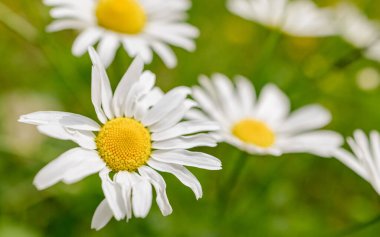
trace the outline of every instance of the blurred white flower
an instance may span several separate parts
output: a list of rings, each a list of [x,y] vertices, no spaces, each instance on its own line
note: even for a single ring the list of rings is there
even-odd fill
[[[380,75],[378,71],[374,68],[370,67],[368,67],[359,71],[357,75],[357,84],[361,90],[373,90],[379,87],[380,83]]]
[[[168,67],[174,67],[178,64],[176,57],[169,45],[176,46],[191,51],[195,50],[194,38],[198,37],[199,33],[198,29],[184,22],[187,17],[186,11],[192,6],[190,0],[44,0],[44,4],[55,7],[50,11],[50,15],[57,20],[48,26],[48,31],[58,31],[66,29],[76,29],[80,31],[80,34],[75,41],[72,48],[72,53],[77,56],[83,55],[87,50],[88,47],[94,45],[99,41],[98,51],[103,63],[107,66],[113,61],[116,52],[120,45],[123,45],[126,52],[132,57],[140,55],[146,64],[151,63],[155,51]]]
[[[380,62],[380,23],[375,21],[370,20],[367,16],[363,15],[361,11],[355,6],[351,4],[347,3],[341,3],[336,8],[337,28],[340,35],[344,39],[349,43],[358,48],[364,50],[364,55],[368,58]]]
[[[35,177],[34,184],[39,189],[45,189],[61,181],[68,184],[74,183],[94,173],[99,173],[105,198],[96,209],[92,223],[92,228],[99,230],[106,225],[113,216],[118,220],[124,219],[128,220],[133,216],[143,218],[147,215],[150,209],[152,200],[152,184],[155,189],[157,196],[156,201],[163,215],[169,215],[172,211],[166,193],[166,185],[164,180],[155,170],[173,174],[185,185],[192,189],[197,199],[202,196],[202,188],[196,177],[183,166],[189,166],[212,170],[221,170],[221,162],[215,157],[199,152],[195,152],[186,150],[200,146],[216,146],[215,139],[205,132],[217,130],[218,126],[214,122],[196,121],[182,121],[185,114],[195,105],[194,101],[187,99],[190,89],[185,87],[178,87],[164,95],[155,85],[155,75],[148,71],[144,72],[142,59],[136,58],[120,82],[114,94],[112,93],[109,80],[105,70],[95,50],[91,48],[89,52],[93,62],[92,81],[92,101],[99,120],[104,125],[100,125],[92,119],[76,114],[61,112],[37,112],[21,116],[20,122],[36,125],[40,132],[58,139],[71,140],[77,143],[79,147],[69,150],[43,168]]]
[[[227,6],[230,11],[248,20],[254,21],[271,28],[276,28],[290,35],[305,37],[319,37],[332,35],[336,33],[336,30],[334,24],[332,24],[333,16],[332,12],[328,9],[319,9],[312,1],[306,0],[298,0],[294,1],[282,0],[228,0]]]
[[[350,146],[353,153],[351,153],[342,148],[337,149],[334,155],[338,160],[351,169],[368,182],[372,185],[376,192],[380,195],[380,134],[376,131],[372,131],[369,136],[369,139],[366,135],[362,130],[355,130],[353,138],[348,138],[347,141]]]
[[[193,96],[203,111],[193,109],[190,114],[190,118],[195,119],[195,118],[214,121],[220,125],[221,129],[219,133],[220,140],[230,143],[240,149],[252,154],[263,154],[280,155],[284,153],[292,153],[305,152],[314,154],[325,157],[330,157],[332,152],[343,143],[342,137],[336,132],[316,130],[328,124],[331,119],[330,113],[325,109],[318,105],[310,105],[302,108],[290,114],[290,103],[286,95],[278,89],[275,85],[271,84],[266,85],[262,90],[258,99],[256,99],[256,93],[251,82],[242,77],[236,77],[235,82],[235,86],[226,76],[219,74],[214,74],[211,80],[206,77],[202,76],[200,80],[201,87],[193,87]]]

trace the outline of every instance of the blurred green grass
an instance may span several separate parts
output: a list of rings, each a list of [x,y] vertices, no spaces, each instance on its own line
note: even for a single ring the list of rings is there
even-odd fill
[[[47,8],[39,1],[17,0],[2,0],[4,4],[32,25],[37,33],[35,39],[26,39],[5,24],[0,22],[0,177],[0,236],[55,236],[197,236],[328,236],[372,218],[380,213],[380,199],[368,184],[334,159],[324,159],[309,155],[286,155],[280,158],[270,157],[250,157],[236,186],[228,188],[231,196],[225,217],[219,215],[221,207],[218,203],[219,188],[226,180],[238,156],[238,151],[227,144],[221,144],[216,149],[205,149],[222,160],[224,170],[213,172],[191,169],[201,182],[204,189],[204,197],[196,202],[193,193],[172,176],[163,174],[167,183],[168,195],[174,210],[172,216],[162,217],[155,203],[147,219],[133,219],[128,223],[112,221],[108,226],[99,232],[90,230],[92,214],[103,197],[97,175],[73,185],[59,184],[45,191],[39,192],[32,186],[33,177],[44,165],[75,144],[42,137],[34,129],[16,122],[19,115],[38,110],[60,110],[83,114],[95,118],[90,99],[90,61],[87,55],[77,59],[69,53],[76,34],[73,30],[49,34],[43,30],[51,20]],[[157,74],[157,84],[166,91],[176,86],[196,84],[198,75],[219,72],[232,76],[239,74],[249,77],[258,89],[268,82],[273,82],[288,94],[294,108],[311,103],[320,103],[329,108],[335,118],[328,128],[349,136],[355,128],[380,130],[379,89],[364,91],[357,86],[356,77],[359,71],[369,66],[380,72],[379,64],[361,58],[346,67],[329,69],[331,64],[354,49],[339,38],[309,39],[282,37],[267,61],[263,63],[265,45],[273,33],[263,27],[230,14],[224,7],[225,2],[220,0],[194,1],[189,21],[200,29],[202,35],[197,41],[198,49],[194,54],[175,49],[179,59],[179,66],[173,70],[166,69],[157,57],[146,68]],[[116,85],[131,61],[123,51],[119,50],[115,61],[108,70],[112,85]],[[380,2],[371,0],[354,1],[373,18],[380,18]],[[350,236],[377,236],[380,231],[379,223]],[[316,1],[325,6],[337,1]]]

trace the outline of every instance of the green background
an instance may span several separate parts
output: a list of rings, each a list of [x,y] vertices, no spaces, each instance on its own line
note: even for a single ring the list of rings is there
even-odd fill
[[[201,182],[204,190],[204,197],[197,201],[192,192],[171,175],[163,174],[167,184],[167,192],[174,210],[172,215],[163,218],[155,203],[146,219],[133,219],[128,223],[113,220],[99,233],[90,229],[92,214],[103,197],[98,176],[94,175],[74,185],[58,184],[44,191],[37,191],[32,184],[33,177],[44,165],[74,145],[70,142],[56,140],[39,135],[34,127],[16,123],[19,115],[40,110],[58,110],[78,113],[96,119],[90,99],[90,86],[91,64],[87,55],[76,59],[71,53],[71,45],[77,33],[72,30],[47,34],[44,29],[51,20],[48,14],[48,8],[39,1],[21,0],[1,0],[0,5],[0,231],[0,237],[47,236],[198,236],[336,236],[361,223],[367,222],[380,214],[380,198],[369,184],[334,159],[325,159],[306,154],[286,155],[279,158],[268,156],[253,156],[248,158],[241,168],[237,182],[228,186],[228,179],[239,156],[239,151],[224,143],[213,149],[203,149],[222,160],[224,169],[220,171],[211,171],[191,169]],[[370,67],[380,73],[379,63],[360,58],[345,65],[333,66],[334,62],[347,58],[355,49],[338,37],[331,37],[318,39],[281,36],[259,25],[234,16],[226,10],[224,1],[218,0],[199,1],[195,0],[188,20],[200,29],[201,35],[197,41],[197,50],[193,54],[175,48],[179,61],[178,67],[172,70],[166,68],[157,56],[147,68],[157,74],[157,83],[165,92],[179,85],[196,85],[198,75],[220,72],[232,77],[239,74],[249,77],[258,89],[268,82],[273,82],[289,95],[293,109],[312,103],[319,103],[331,110],[334,119],[328,127],[349,137],[356,128],[362,128],[367,132],[373,129],[380,129],[379,89],[363,90],[357,86],[357,74],[364,68]],[[108,71],[114,88],[132,60],[121,49]],[[354,1],[371,18],[380,18],[380,1],[371,0]],[[380,226],[379,222],[361,230],[346,236],[380,236]],[[315,1],[322,6],[330,5],[337,1]]]

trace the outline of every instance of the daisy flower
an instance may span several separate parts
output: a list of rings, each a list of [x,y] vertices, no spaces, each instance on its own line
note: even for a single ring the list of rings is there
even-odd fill
[[[66,152],[43,168],[35,177],[34,184],[39,190],[45,189],[61,181],[67,184],[74,183],[92,174],[99,173],[105,198],[96,209],[92,223],[92,228],[99,229],[106,225],[113,216],[117,220],[125,219],[128,221],[132,216],[143,218],[147,215],[150,209],[152,200],[152,185],[157,193],[156,202],[163,215],[171,215],[172,209],[167,198],[165,181],[157,171],[172,173],[185,185],[192,189],[197,199],[202,196],[202,189],[198,180],[185,166],[196,167],[209,170],[221,170],[221,162],[216,158],[204,153],[186,150],[200,146],[216,146],[215,139],[206,132],[218,130],[218,126],[214,123],[200,120],[184,121],[184,117],[189,110],[196,105],[193,100],[187,99],[190,89],[185,87],[178,87],[165,94],[155,87],[155,75],[148,71],[144,72],[142,59],[136,58],[120,82],[114,94],[112,93],[109,80],[104,67],[95,50],[91,48],[89,52],[93,62],[92,75],[92,102],[101,125],[89,118],[76,114],[61,112],[37,112],[21,116],[19,121],[25,123],[36,125],[40,132],[54,138],[75,141],[80,146]]]
[[[312,1],[306,0],[298,0],[294,1],[282,0],[228,0],[227,7],[231,12],[241,17],[258,23],[270,28],[275,28],[287,34],[295,36],[306,37],[318,37],[331,35],[335,34],[335,27],[331,24],[332,16],[331,10],[323,9],[319,9]]]
[[[336,10],[336,14],[338,29],[340,36],[349,43],[355,47],[363,50],[364,54],[368,59],[374,60],[380,62],[380,23],[375,21],[371,21],[368,17],[364,15],[352,4],[345,3],[337,6]]]
[[[362,130],[355,130],[353,138],[348,138],[347,141],[353,153],[350,152],[342,148],[337,149],[334,155],[338,160],[351,169],[365,180],[370,183],[378,194],[380,195],[380,134],[376,131],[372,131],[368,138]]]
[[[173,51],[168,45],[176,46],[191,51],[195,51],[195,46],[194,39],[198,37],[199,33],[198,29],[184,22],[187,17],[186,12],[191,6],[190,0],[44,0],[45,4],[53,7],[50,13],[52,17],[56,19],[53,23],[48,26],[48,31],[53,32],[68,29],[75,29],[81,32],[72,46],[72,52],[76,57],[84,54],[89,46],[92,46],[99,42],[97,50],[103,63],[106,67],[111,64],[120,45],[122,45],[127,53],[132,57],[140,55],[146,64],[151,63],[154,52],[162,59],[167,66],[171,68],[176,66],[177,60]]]
[[[284,153],[291,153],[306,152],[325,157],[331,156],[331,152],[341,145],[343,139],[337,133],[330,131],[324,131],[316,130],[328,124],[331,119],[330,113],[325,109],[318,105],[309,105],[291,113],[289,100],[285,94],[272,84],[266,85],[262,90],[257,100],[254,87],[246,78],[239,76],[235,78],[235,86],[226,76],[219,74],[214,74],[210,80],[206,76],[201,76],[199,81],[201,86],[195,86],[193,89],[193,96],[202,110],[193,109],[188,116],[192,118],[207,119],[214,121],[220,125],[221,129],[218,133],[220,140],[228,143],[250,154],[263,154],[280,155]]]

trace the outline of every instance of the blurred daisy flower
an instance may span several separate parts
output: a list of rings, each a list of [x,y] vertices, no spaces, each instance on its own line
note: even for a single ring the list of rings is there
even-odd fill
[[[337,149],[334,155],[338,160],[351,169],[368,182],[372,185],[376,192],[380,195],[380,134],[376,131],[372,131],[369,136],[369,139],[366,135],[362,130],[356,130],[354,134],[353,138],[348,138],[347,141],[353,153],[349,152],[342,148]]]
[[[121,44],[127,53],[132,57],[140,55],[146,64],[151,63],[154,51],[159,56],[169,68],[177,66],[177,60],[173,51],[168,45],[176,46],[191,51],[195,50],[194,38],[198,37],[199,33],[198,29],[184,22],[187,17],[186,12],[191,6],[190,0],[43,0],[46,5],[54,7],[49,14],[57,20],[47,27],[50,32],[68,29],[75,29],[81,32],[75,41],[72,48],[72,53],[76,56],[82,55],[86,52],[88,47],[93,45],[99,42],[97,49],[104,65],[107,67],[113,61],[116,52]]]
[[[363,50],[365,56],[370,59],[380,62],[380,25],[378,22],[369,20],[366,16],[361,13],[357,7],[351,4],[346,3],[342,3],[337,6],[336,11],[337,23],[338,27],[337,28],[341,37],[354,46],[358,48]]]
[[[321,37],[336,34],[334,24],[331,24],[333,15],[331,11],[327,9],[319,9],[312,1],[306,0],[298,0],[294,1],[282,0],[228,0],[227,7],[231,12],[241,17],[258,23],[270,28],[275,28],[287,34],[302,37]]]
[[[190,89],[185,87],[178,87],[164,94],[155,86],[155,75],[148,71],[144,72],[142,59],[136,58],[120,82],[114,94],[112,93],[109,80],[104,67],[95,50],[91,48],[89,52],[93,62],[92,75],[92,101],[98,118],[102,125],[89,118],[75,114],[63,112],[37,112],[21,116],[19,121],[25,123],[36,125],[40,132],[54,138],[75,141],[80,146],[66,152],[43,168],[34,179],[35,186],[39,189],[45,189],[61,181],[67,184],[74,183],[92,174],[99,173],[102,181],[102,187],[105,197],[96,210],[92,222],[92,228],[99,229],[106,225],[113,216],[118,220],[124,219],[128,220],[133,216],[142,218],[147,215],[150,209],[152,200],[152,184],[155,189],[157,197],[156,201],[163,215],[169,215],[172,211],[166,193],[166,184],[162,177],[155,170],[173,174],[185,185],[192,189],[197,199],[202,196],[202,188],[196,177],[188,170],[184,166],[196,167],[209,170],[221,170],[221,163],[216,157],[203,153],[186,150],[200,146],[216,146],[215,139],[205,132],[218,130],[218,126],[214,122],[196,121],[183,121],[185,114],[195,105],[194,101],[187,99]]]
[[[199,80],[201,87],[195,86],[193,89],[193,96],[203,111],[193,109],[188,117],[214,121],[220,125],[221,129],[218,133],[220,140],[228,143],[250,154],[261,154],[280,155],[284,153],[293,153],[306,152],[325,157],[330,157],[332,152],[343,143],[342,137],[336,133],[331,131],[324,131],[316,130],[328,124],[331,119],[330,113],[325,109],[318,105],[310,105],[302,108],[290,114],[290,105],[289,100],[285,94],[272,84],[266,85],[262,90],[258,99],[256,99],[255,89],[249,80],[243,77],[236,77],[235,86],[226,76],[219,74],[214,74],[211,80],[203,76]]]

